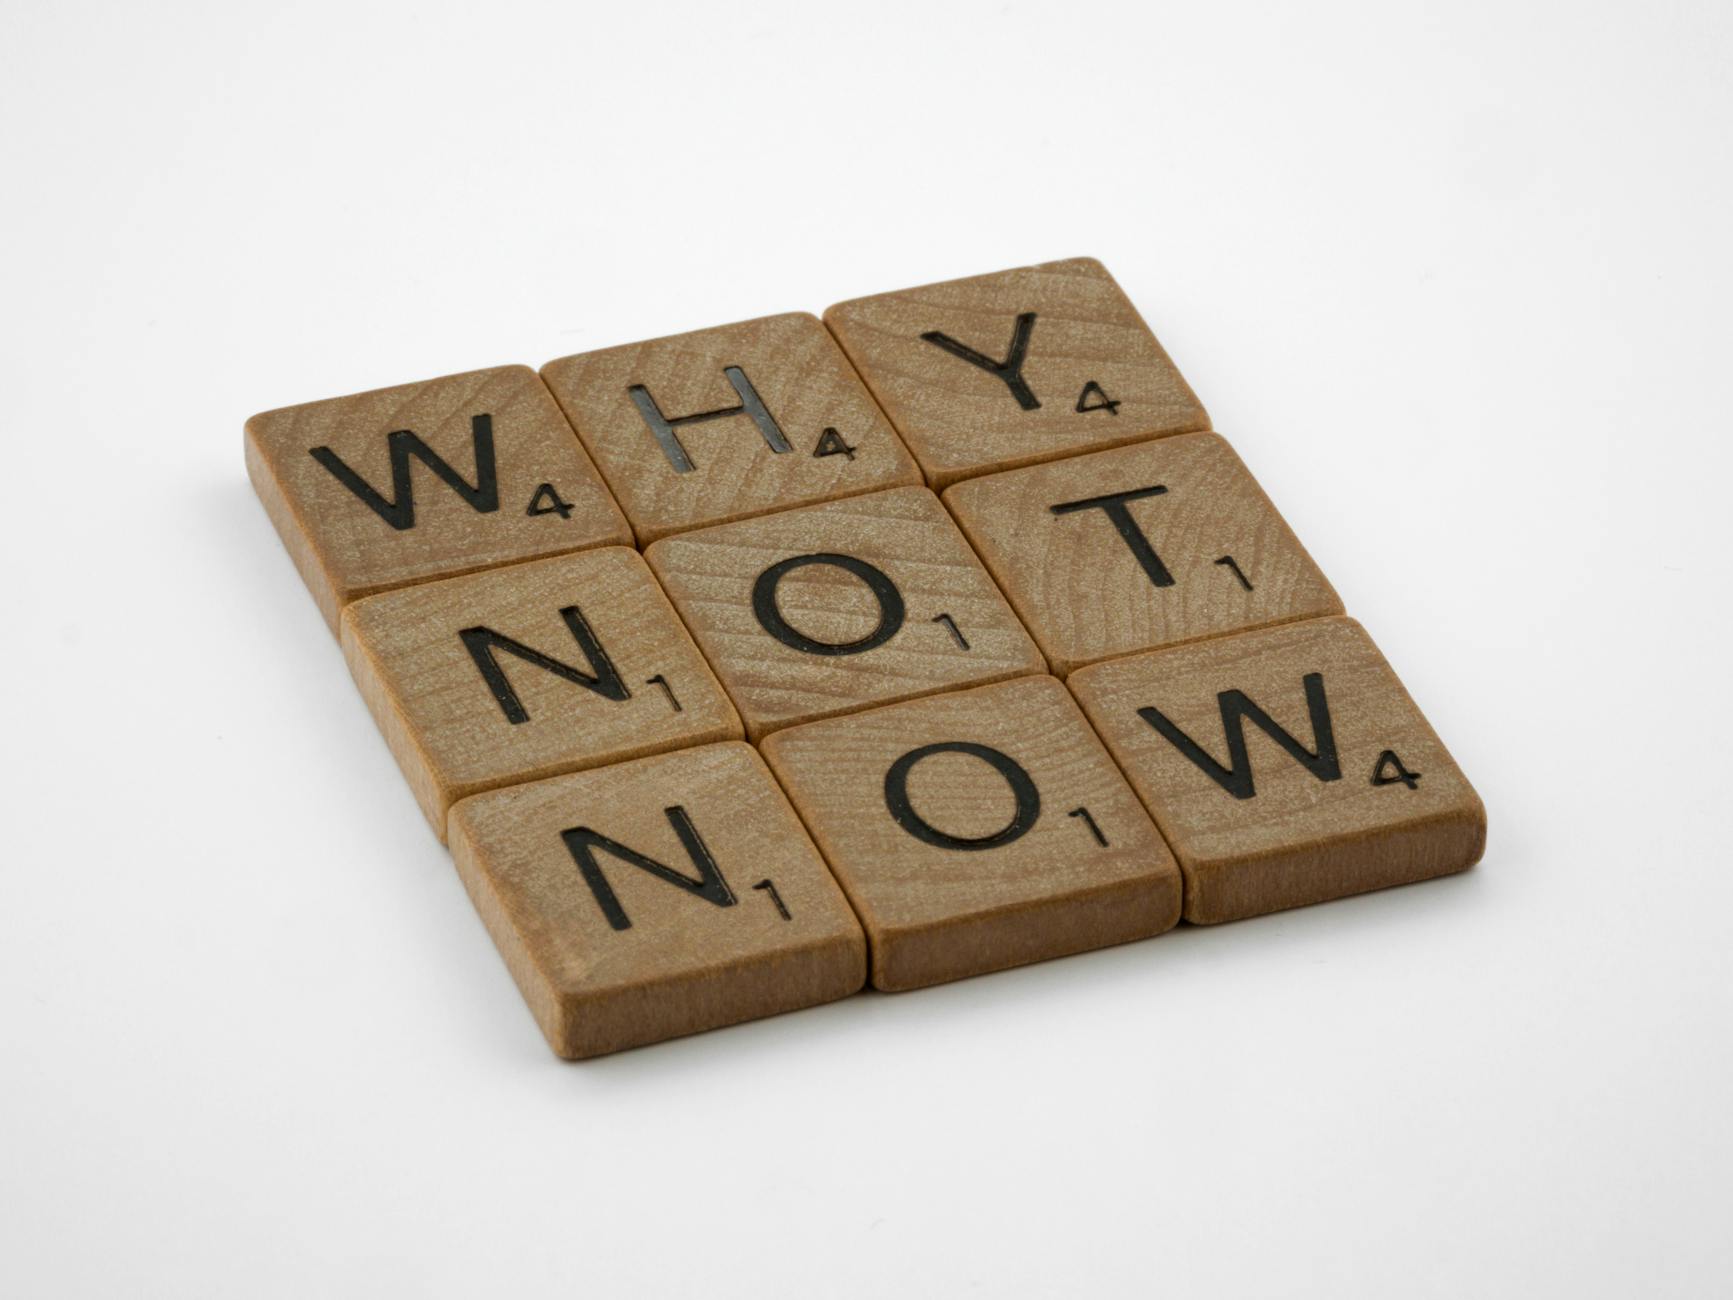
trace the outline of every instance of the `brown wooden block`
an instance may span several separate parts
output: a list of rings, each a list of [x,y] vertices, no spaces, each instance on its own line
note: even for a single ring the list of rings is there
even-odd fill
[[[763,743],[763,751],[846,891],[868,934],[874,986],[886,990],[909,989],[1158,934],[1176,924],[1182,903],[1179,872],[1159,834],[1064,687],[1044,675],[937,696],[778,732]]]
[[[1337,616],[1127,658],[1080,670],[1067,682],[1173,847],[1186,879],[1186,919],[1203,923],[1226,921],[1460,871],[1478,862],[1484,847],[1487,820],[1480,800],[1361,625]]]
[[[739,719],[640,555],[626,548],[605,548],[407,588],[360,600],[344,611],[340,637],[351,671],[425,813],[443,839],[448,808],[457,800],[484,790],[691,745],[741,737]]]
[[[688,529],[922,480],[918,468],[827,331],[810,313],[790,313],[566,357],[548,363],[541,371],[619,499],[642,544]]]
[[[757,754],[743,743],[695,748],[475,796],[453,808],[451,846],[462,879],[550,1044],[561,1057],[583,1058],[831,1001],[859,991],[865,981],[865,945],[859,924],[804,829]]]
[[[1124,293],[1099,261],[1082,257],[840,302],[823,316],[936,489],[972,476],[1167,434],[1210,428],[1207,413]]]
[[[1045,671],[1038,650],[936,497],[926,488],[900,488],[696,531],[656,542],[645,554],[744,719],[749,737],[755,740],[778,728],[933,692]]]
[[[1034,636],[1054,671],[1061,674],[1106,658],[1287,621],[1342,613],[1341,600],[1230,446],[1214,433],[1194,433],[973,480],[950,488],[943,498]]]
[[[265,412],[246,421],[246,464],[255,489],[333,631],[343,606],[356,598],[408,584],[579,549],[633,542],[625,520],[544,384],[528,367],[508,365]]]

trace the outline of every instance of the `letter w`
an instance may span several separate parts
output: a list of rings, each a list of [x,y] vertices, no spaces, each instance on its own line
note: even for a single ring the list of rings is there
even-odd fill
[[[460,638],[509,722],[516,724],[528,721],[530,717],[495,656],[495,650],[503,651],[613,701],[625,701],[631,694],[612,662],[606,650],[585,619],[578,606],[571,605],[559,611],[573,637],[584,654],[594,675],[588,674],[482,625],[460,630]]]
[[[1237,689],[1218,693],[1218,702],[1229,753],[1229,766],[1223,766],[1154,706],[1137,709],[1138,714],[1187,758],[1237,800],[1251,799],[1256,793],[1243,725],[1248,719],[1321,782],[1335,781],[1341,777],[1322,674],[1312,673],[1302,678],[1317,752],[1309,751],[1245,694]]]
[[[567,829],[560,835],[613,930],[628,930],[632,924],[597,862],[595,851],[599,849],[718,907],[734,906],[736,899],[712,856],[682,805],[665,808],[664,813],[699,874],[696,880],[587,827]]]
[[[472,486],[412,430],[396,430],[386,436],[391,469],[393,498],[383,496],[326,445],[310,449],[310,455],[391,527],[401,532],[415,527],[415,512],[410,458],[418,458],[478,513],[496,512],[499,502],[491,415],[472,415],[472,438],[476,467],[476,483]]]

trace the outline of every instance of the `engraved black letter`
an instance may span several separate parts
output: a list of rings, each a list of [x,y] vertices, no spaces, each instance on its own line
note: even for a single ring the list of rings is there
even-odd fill
[[[616,702],[630,698],[630,692],[612,663],[608,654],[576,605],[561,608],[560,614],[596,675],[588,675],[562,662],[484,626],[469,627],[460,631],[460,638],[509,722],[515,725],[529,720],[529,716],[494,655],[496,648]]]
[[[890,578],[875,566],[852,556],[832,553],[816,553],[787,558],[770,566],[759,575],[752,589],[752,606],[760,625],[774,638],[793,649],[815,655],[837,656],[864,652],[887,642],[899,631],[904,621],[905,607],[899,591]],[[838,567],[862,580],[878,602],[881,616],[877,627],[866,636],[853,642],[835,643],[817,641],[796,630],[784,619],[777,602],[777,589],[782,578],[793,570],[813,564],[823,564]]]
[[[1148,487],[1052,505],[1049,509],[1056,517],[1088,509],[1102,509],[1127,545],[1154,586],[1161,588],[1174,585],[1175,581],[1130,513],[1128,502],[1167,493],[1164,485]]]
[[[735,905],[736,898],[682,805],[665,808],[664,813],[700,875],[697,881],[586,827],[567,829],[560,834],[611,927],[618,932],[631,928],[631,923],[595,858],[595,849],[602,849],[623,861],[721,908]]]
[[[1335,781],[1341,777],[1322,674],[1312,672],[1302,678],[1317,752],[1307,750],[1239,689],[1219,692],[1218,700],[1231,766],[1225,768],[1155,707],[1141,707],[1137,713],[1210,778],[1237,799],[1251,799],[1256,793],[1242,722],[1248,718],[1321,782]]]
[[[408,430],[392,431],[386,439],[393,484],[393,499],[386,499],[326,445],[310,449],[310,455],[391,527],[401,532],[416,526],[410,456],[418,458],[480,514],[496,511],[499,505],[491,415],[478,413],[471,421],[477,480],[473,487],[415,433]]]
[[[729,366],[722,371],[741,399],[740,405],[673,418],[665,417],[644,385],[632,385],[628,391],[641,416],[655,437],[675,471],[679,473],[691,472],[696,468],[674,430],[679,426],[744,414],[752,420],[773,453],[785,453],[793,450],[741,367]]]
[[[961,850],[981,850],[1008,844],[1020,838],[1035,824],[1040,812],[1040,797],[1033,780],[1017,761],[997,749],[970,742],[942,742],[919,747],[903,755],[887,771],[884,782],[884,795],[887,808],[893,820],[915,838],[938,847]],[[1015,810],[1011,821],[999,831],[983,837],[969,838],[953,836],[930,825],[915,812],[909,798],[907,786],[910,773],[917,763],[934,754],[947,752],[967,754],[985,761],[1007,781],[1015,800]]]
[[[992,374],[1006,384],[1022,409],[1028,411],[1039,409],[1041,404],[1023,378],[1022,372],[1036,315],[1032,312],[1024,312],[1016,318],[1010,346],[1005,361],[998,362],[940,331],[927,331],[919,337],[951,354]]]

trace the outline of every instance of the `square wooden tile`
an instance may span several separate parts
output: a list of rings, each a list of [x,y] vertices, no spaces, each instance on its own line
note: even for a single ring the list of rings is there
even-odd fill
[[[1060,682],[1041,676],[932,697],[777,732],[761,749],[850,897],[869,937],[873,984],[884,991],[909,989],[1158,934],[1176,924],[1181,908],[1180,876],[1163,840]]]
[[[944,500],[1038,642],[1054,671],[1063,675],[1085,664],[1129,653],[1292,620],[1343,612],[1339,597],[1231,447],[1214,433],[1194,433],[973,480],[947,489]]]
[[[1210,428],[1207,413],[1120,287],[1098,260],[1080,257],[842,302],[823,316],[936,489],[969,477],[1161,435]]]
[[[246,464],[256,491],[333,631],[343,606],[357,598],[404,585],[547,555],[633,542],[627,523],[541,379],[526,366],[502,366],[280,409],[252,416],[245,428]]]
[[[738,708],[752,740],[787,725],[951,688],[1045,671],[1040,653],[936,497],[925,488],[902,488],[742,521],[664,539],[647,548],[647,558]]]
[[[739,718],[639,554],[626,548],[605,548],[392,591],[356,602],[344,611],[340,637],[351,671],[425,813],[443,839],[448,808],[458,799],[484,790],[691,745],[741,737]]]
[[[552,1048],[562,1057],[583,1058],[839,999],[860,990],[865,980],[864,938],[851,909],[780,789],[750,746],[735,742],[690,749],[474,796],[453,809],[451,846],[462,879]]]
[[[811,313],[790,313],[570,356],[548,363],[541,372],[609,482],[643,544],[683,530],[922,480],[918,468],[827,331]]]
[[[1460,871],[1479,861],[1487,823],[1482,803],[1363,628],[1350,618],[1327,618],[1160,651],[1082,669],[1067,682],[1171,844],[1186,877],[1186,919],[1204,923],[1225,921]]]

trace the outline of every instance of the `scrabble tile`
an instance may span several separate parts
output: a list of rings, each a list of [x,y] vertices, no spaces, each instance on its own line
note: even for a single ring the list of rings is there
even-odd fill
[[[538,557],[633,541],[626,521],[543,383],[528,367],[509,365],[265,412],[246,421],[245,460],[255,489],[328,623],[336,630],[342,607],[354,599],[396,587]]]
[[[643,561],[634,550],[607,548],[406,588],[357,601],[344,611],[340,638],[352,673],[426,815],[443,838],[449,805],[479,791],[686,746],[741,737],[738,717]]]
[[[1079,670],[1068,683],[1177,855],[1186,880],[1186,918],[1201,923],[1225,921],[1466,870],[1480,859],[1487,823],[1481,801],[1362,627],[1337,616],[1127,658]]]
[[[864,938],[848,904],[761,758],[745,743],[726,743],[691,749],[487,793],[464,800],[453,809],[451,846],[462,880],[552,1048],[564,1058],[588,1057],[839,999],[863,987],[866,961]]]
[[[810,313],[790,313],[566,357],[543,366],[544,376],[620,501],[642,545],[679,531],[893,486],[922,482],[918,468],[827,331]]]
[[[943,498],[1059,675],[1112,656],[1308,617],[1342,613],[1336,593],[1227,442],[1213,433],[1194,433],[977,479],[950,488]]]
[[[1162,839],[1062,684],[1044,675],[932,697],[777,732],[761,749],[841,882],[869,936],[873,985],[884,990],[904,990],[1155,935],[1177,923],[1181,905],[1180,875]]]
[[[756,739],[777,728],[932,692],[1044,671],[1041,655],[938,500],[925,488],[901,488],[687,533],[652,544],[645,554]]]
[[[1122,290],[1099,262],[1083,257],[846,301],[830,308],[823,317],[936,488],[989,471],[1007,469],[1157,436],[1210,428],[1207,413]]]

